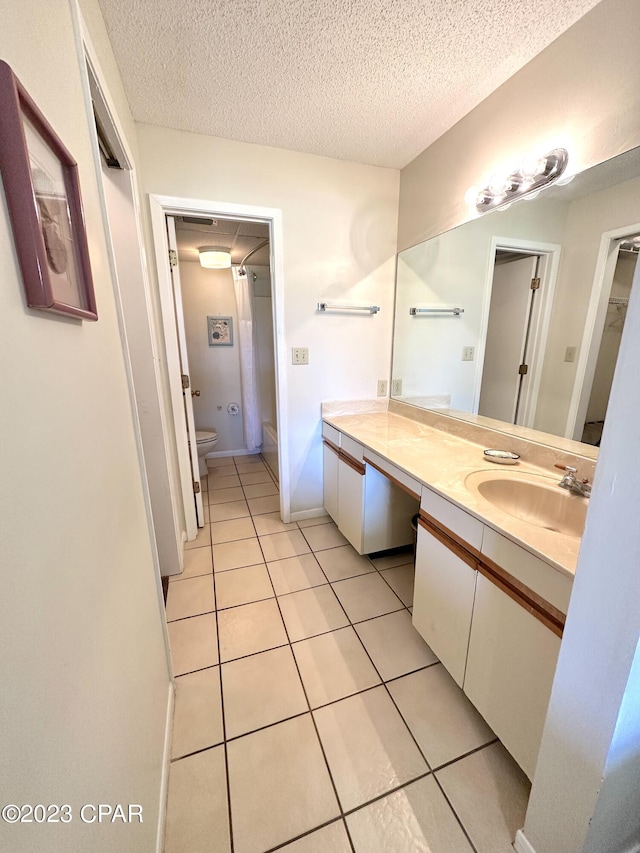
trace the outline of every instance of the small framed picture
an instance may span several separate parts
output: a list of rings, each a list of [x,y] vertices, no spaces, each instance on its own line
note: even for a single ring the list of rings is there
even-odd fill
[[[0,170],[28,307],[89,320],[98,320],[76,162],[8,65],[0,60]]]
[[[207,316],[208,332],[208,338],[209,346],[233,346],[233,321],[232,317],[227,317]]]

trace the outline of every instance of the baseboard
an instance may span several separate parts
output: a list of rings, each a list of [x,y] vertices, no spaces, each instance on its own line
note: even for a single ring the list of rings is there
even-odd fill
[[[326,516],[328,517],[328,514],[323,507],[313,509],[295,512],[290,514],[290,521],[297,521]]]
[[[173,679],[169,684],[169,689],[164,743],[162,772],[160,790],[159,808],[156,849],[156,853],[163,853],[166,817],[171,751],[171,743],[173,723],[174,697]]]
[[[245,448],[244,449],[221,451],[213,451],[205,455],[205,460],[210,459],[228,457],[236,456],[255,455],[259,454],[260,448],[250,451]]]
[[[522,829],[517,831],[513,846],[517,853],[536,853],[534,848],[527,839]]]

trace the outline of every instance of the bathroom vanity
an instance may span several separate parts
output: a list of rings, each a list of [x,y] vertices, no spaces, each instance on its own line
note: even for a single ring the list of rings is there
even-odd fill
[[[528,776],[533,777],[573,581],[587,501],[556,488],[561,475],[553,470],[554,463],[570,464],[591,478],[594,462],[431,412],[422,412],[392,401],[387,412],[323,417],[326,509],[359,553],[371,553],[411,542],[411,516],[419,512],[413,615],[413,624]],[[517,450],[522,459],[514,466],[498,466],[486,460],[482,450],[493,445]]]

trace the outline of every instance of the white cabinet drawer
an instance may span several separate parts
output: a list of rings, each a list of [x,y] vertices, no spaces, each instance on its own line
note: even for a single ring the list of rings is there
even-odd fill
[[[367,449],[365,452],[365,459],[390,478],[398,483],[417,497],[420,497],[422,487],[420,482],[409,475],[374,452]]]
[[[482,554],[495,563],[543,599],[566,615],[571,594],[573,579],[557,570],[539,558],[489,527],[485,527],[481,550]]]
[[[363,462],[364,450],[362,445],[355,441],[345,434],[341,434],[341,449],[350,456],[358,461]]]
[[[338,447],[340,447],[341,433],[336,429],[332,426],[323,422],[322,425],[322,436],[331,442]]]
[[[482,544],[484,525],[476,518],[429,489],[423,486],[421,493],[421,509],[437,521],[439,525],[446,528],[479,552]]]

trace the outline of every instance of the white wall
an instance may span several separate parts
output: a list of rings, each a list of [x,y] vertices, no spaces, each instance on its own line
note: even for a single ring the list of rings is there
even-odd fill
[[[157,828],[169,678],[153,549],[146,512],[138,452],[100,208],[70,9],[66,0],[3,3],[0,54],[10,64],[78,162],[99,317],[94,324],[27,310],[3,193],[0,197],[0,353],[3,370],[0,459],[3,487],[0,503],[3,585],[0,601],[0,726],[3,746],[0,761],[0,798],[3,803],[71,803],[77,814],[70,825],[0,825],[0,848],[27,851],[48,849],[153,850]],[[83,803],[142,803],[145,823],[138,826],[83,825],[76,812]]]
[[[616,839],[640,837],[640,814],[634,802],[628,807],[617,798],[604,799],[615,783],[608,773],[623,696],[636,677],[630,677],[640,626],[640,583],[638,575],[640,493],[640,457],[634,451],[640,419],[640,339],[627,331],[623,338],[585,534],[525,826],[525,835],[537,853],[576,853],[582,850],[597,806],[594,830],[613,832]],[[399,243],[402,249],[454,226],[468,217],[464,196],[470,186],[480,183],[503,163],[534,149],[566,141],[580,170],[640,144],[640,91],[637,86],[640,25],[634,0],[605,0],[401,172]],[[628,775],[638,779],[637,725],[626,754]],[[640,322],[640,287],[636,287],[635,314],[629,306],[628,328]],[[638,720],[637,691],[633,692],[632,712]]]
[[[285,367],[289,408],[289,457],[292,512],[322,508],[322,461],[320,427],[320,403],[329,399],[354,399],[375,396],[378,379],[389,376],[395,268],[395,243],[399,175],[397,171],[145,125],[137,125],[142,181],[146,193],[278,208],[283,211],[285,296],[284,313],[287,354],[293,346],[309,346],[310,365]],[[315,304],[321,300],[380,305],[383,311],[376,316],[318,315]]]
[[[180,272],[188,355],[192,389],[200,389],[201,395],[193,398],[195,424],[197,430],[216,429],[218,440],[213,452],[242,451],[244,447],[242,411],[236,416],[229,415],[226,408],[231,401],[241,406],[241,394],[238,334],[237,309],[231,270],[206,270],[197,262],[180,262]],[[207,316],[230,316],[233,322],[234,334],[234,346],[208,346]]]

